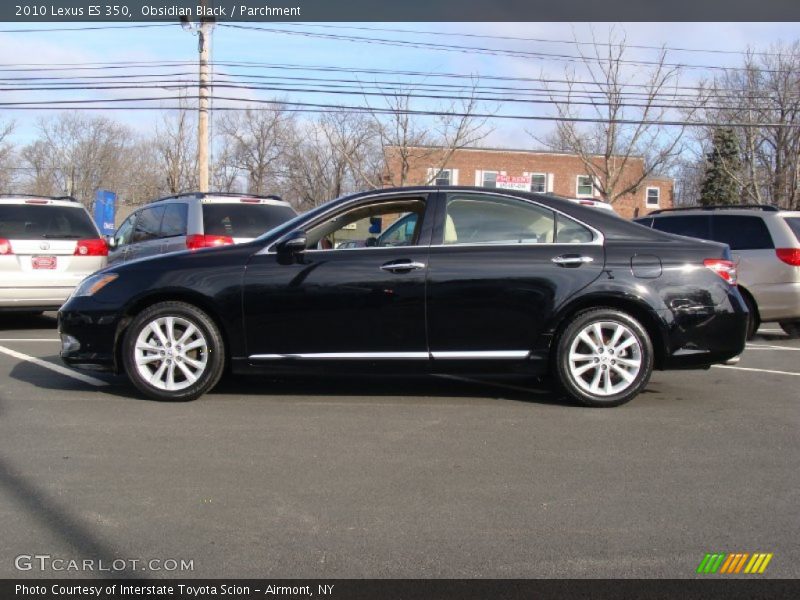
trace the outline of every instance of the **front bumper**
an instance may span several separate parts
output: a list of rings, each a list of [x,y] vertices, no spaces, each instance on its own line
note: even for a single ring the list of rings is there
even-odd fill
[[[73,298],[58,312],[58,326],[62,342],[61,358],[67,365],[78,368],[101,369],[119,371],[115,355],[115,350],[122,317],[119,311],[111,310],[95,302],[90,298]]]

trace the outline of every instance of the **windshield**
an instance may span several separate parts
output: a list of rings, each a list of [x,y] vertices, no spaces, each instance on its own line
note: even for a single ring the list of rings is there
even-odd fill
[[[0,204],[0,238],[22,240],[57,239],[86,239],[99,237],[97,230],[87,213],[78,207],[73,208],[65,206],[16,204]]]
[[[255,238],[295,217],[295,212],[291,207],[268,204],[253,204],[215,203],[217,204],[203,204],[204,234],[209,235],[227,236],[233,238]]]

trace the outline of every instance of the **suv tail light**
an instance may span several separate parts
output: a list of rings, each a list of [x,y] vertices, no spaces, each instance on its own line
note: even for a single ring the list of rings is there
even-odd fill
[[[796,248],[777,248],[776,253],[777,257],[783,262],[792,266],[800,266],[800,249]]]
[[[0,255],[12,255],[13,253],[10,242],[6,239],[0,238]]]
[[[704,266],[710,269],[731,285],[736,285],[737,281],[737,270],[736,265],[733,261],[724,259],[705,259],[703,262]]]
[[[95,239],[88,239],[78,240],[74,253],[75,256],[108,256],[108,247],[106,241],[100,237]]]
[[[234,243],[233,238],[228,236],[192,234],[187,236],[186,243],[187,248],[192,250],[204,248],[215,247],[232,244]]]

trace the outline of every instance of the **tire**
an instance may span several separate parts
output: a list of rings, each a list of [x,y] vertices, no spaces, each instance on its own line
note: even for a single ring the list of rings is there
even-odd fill
[[[126,373],[137,389],[150,398],[165,401],[189,401],[198,398],[217,384],[225,367],[225,348],[219,329],[211,318],[196,306],[184,302],[168,301],[156,304],[144,310],[135,317],[126,331],[123,339],[122,358]]]
[[[621,405],[633,399],[647,385],[653,370],[653,349],[651,339],[642,325],[628,314],[611,308],[598,308],[577,313],[563,330],[557,342],[554,360],[554,374],[560,388],[570,398],[579,404],[592,407],[612,407]]]
[[[800,321],[783,321],[779,322],[780,326],[787,335],[792,338],[800,338]]]
[[[747,335],[746,339],[750,340],[754,338],[760,325],[760,321],[757,308],[753,299],[748,293],[741,293],[742,297],[748,310],[747,331]]]

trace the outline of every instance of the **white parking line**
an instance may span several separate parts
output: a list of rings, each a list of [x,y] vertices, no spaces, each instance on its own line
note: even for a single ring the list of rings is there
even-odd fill
[[[747,344],[746,348],[749,349],[777,350],[796,351],[800,351],[800,348],[788,347],[776,345],[769,345],[761,344],[763,345],[751,344]]]
[[[800,377],[800,373],[796,372],[792,372],[773,370],[754,368],[743,367],[723,365],[711,365],[716,368],[739,370],[744,371],[767,373],[772,374],[795,376]]]
[[[4,346],[0,346],[0,353],[5,354],[17,359],[26,361],[55,372],[62,375],[67,376],[98,387],[107,386],[107,382],[101,380],[43,360],[29,355],[18,352]]]
[[[57,338],[0,338],[0,342],[58,342],[61,341]]]

